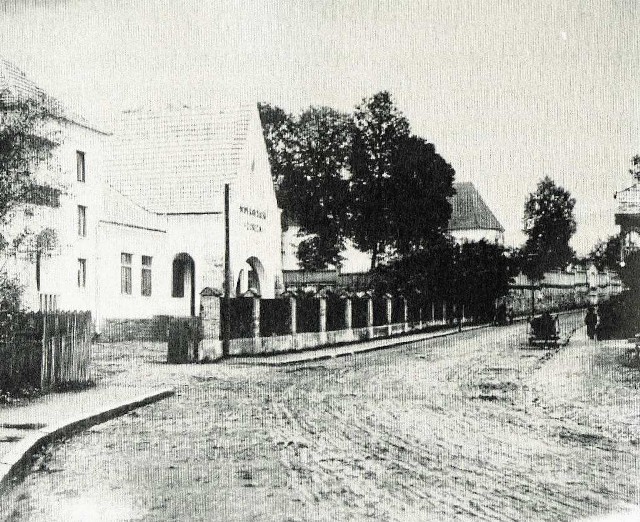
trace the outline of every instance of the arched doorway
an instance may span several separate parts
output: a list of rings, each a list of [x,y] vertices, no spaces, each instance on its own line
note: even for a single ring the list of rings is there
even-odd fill
[[[176,298],[189,299],[189,307],[190,315],[195,316],[195,264],[193,259],[188,253],[179,253],[174,258],[172,265],[172,297]]]
[[[252,290],[259,295],[262,295],[261,286],[264,281],[264,267],[258,258],[254,257],[250,257],[245,262],[239,272],[236,284],[236,296],[240,296],[249,290]]]

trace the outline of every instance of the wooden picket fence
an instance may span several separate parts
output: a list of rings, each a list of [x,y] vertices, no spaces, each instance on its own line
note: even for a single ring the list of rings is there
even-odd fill
[[[84,383],[89,381],[89,367],[91,356],[91,312],[62,312],[51,314],[43,314],[43,322],[41,384],[41,389],[46,389],[70,383]]]
[[[37,387],[43,391],[63,387],[67,385],[87,383],[90,379],[90,372],[92,325],[90,312],[19,313],[6,317],[4,322],[0,311],[0,324],[3,330],[0,334],[0,391],[14,390],[29,386]]]

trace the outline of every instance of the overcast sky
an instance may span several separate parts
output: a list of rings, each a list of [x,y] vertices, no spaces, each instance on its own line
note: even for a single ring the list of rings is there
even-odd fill
[[[581,1],[518,1],[496,0],[388,1],[256,0],[223,2],[204,0],[3,0],[0,9],[0,54],[17,65],[45,89],[98,122],[107,112],[128,108],[207,103],[208,99],[268,101],[295,113],[310,105],[328,105],[345,111],[381,89],[388,89],[410,121],[414,132],[430,140],[455,169],[458,181],[473,181],[506,229],[507,243],[520,243],[524,200],[545,174],[571,191],[577,201],[578,231],[572,245],[583,253],[598,239],[615,232],[613,192],[631,184],[629,157],[640,152],[640,47],[638,38],[640,3],[633,0]]]

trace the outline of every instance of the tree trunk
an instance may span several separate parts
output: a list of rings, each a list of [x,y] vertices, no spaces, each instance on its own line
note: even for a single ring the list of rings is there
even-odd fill
[[[371,260],[371,270],[374,270],[376,266],[376,262],[378,253],[378,244],[377,241],[374,245]]]

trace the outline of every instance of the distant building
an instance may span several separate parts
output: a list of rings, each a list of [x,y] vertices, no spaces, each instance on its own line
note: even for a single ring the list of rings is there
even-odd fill
[[[618,207],[615,214],[615,223],[620,226],[620,232],[622,247],[620,252],[622,262],[629,253],[640,249],[640,185],[637,183],[617,193],[616,198],[618,203]]]
[[[468,182],[454,183],[456,194],[450,198],[452,212],[447,231],[455,241],[459,243],[484,240],[488,242],[502,245],[504,241],[504,229],[482,198],[472,182]],[[295,226],[283,227],[282,249],[283,269],[290,271],[300,269],[297,257],[297,249],[301,241],[310,236],[299,236],[299,227]],[[368,253],[358,250],[351,241],[347,241],[346,249],[342,252],[343,259],[340,269],[340,273],[356,273],[365,272],[370,269],[371,257]]]
[[[504,241],[504,229],[482,198],[472,182],[468,182],[454,183],[456,193],[450,200],[452,207],[452,214],[448,226],[448,233],[458,242],[468,242],[484,240],[488,242],[502,245]]]
[[[50,126],[61,133],[62,143],[55,151],[56,165],[45,165],[38,176],[53,186],[59,186],[47,200],[31,204],[26,217],[11,221],[14,232],[27,225],[34,231],[53,229],[58,239],[55,249],[40,258],[30,251],[8,256],[5,265],[24,285],[24,303],[28,308],[90,309],[98,328],[107,320],[149,318],[155,315],[194,315],[199,313],[199,293],[206,287],[222,289],[224,274],[224,184],[230,184],[230,266],[233,278],[232,295],[243,293],[252,288],[265,297],[273,297],[281,280],[280,215],[275,196],[257,105],[222,108],[177,109],[127,113],[116,119],[109,133],[92,126],[83,119],[66,112],[58,102],[49,98],[57,113]],[[27,97],[43,93],[14,66],[0,60],[0,88]]]

